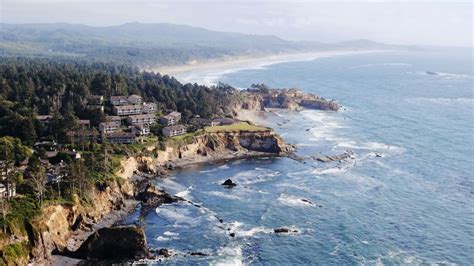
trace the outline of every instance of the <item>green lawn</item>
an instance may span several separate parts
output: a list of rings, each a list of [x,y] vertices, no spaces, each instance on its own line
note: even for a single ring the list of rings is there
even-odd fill
[[[216,132],[229,132],[250,131],[262,131],[269,130],[269,128],[252,125],[246,122],[241,122],[232,125],[218,126],[206,127],[205,130],[207,132],[211,132],[209,133]]]

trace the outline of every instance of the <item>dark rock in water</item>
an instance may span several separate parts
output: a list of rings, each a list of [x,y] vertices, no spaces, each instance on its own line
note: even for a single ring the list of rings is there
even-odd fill
[[[224,222],[223,219],[219,219],[219,222],[222,223]]]
[[[375,153],[375,156],[378,157],[382,157],[382,154],[379,153]]]
[[[278,234],[281,233],[298,233],[298,230],[294,230],[287,228],[276,228],[275,230],[274,228],[274,233]]]
[[[230,233],[229,236],[231,237],[235,237],[235,233]]]
[[[190,255],[195,256],[207,256],[209,255],[201,252],[193,252],[191,253],[190,254]]]
[[[135,260],[149,257],[149,253],[144,232],[142,228],[134,226],[129,227],[124,227],[104,228],[100,229],[90,236],[81,246],[74,256],[82,259],[105,260]]]
[[[137,194],[136,199],[142,201],[143,205],[147,207],[153,206],[153,207],[161,205],[161,204],[177,202],[179,200],[178,199],[163,191],[158,189],[155,185],[148,184],[145,189]]]
[[[301,201],[312,205],[314,204],[310,201],[306,199],[301,199]]]
[[[227,179],[223,184],[222,182],[222,185],[230,187],[233,187],[237,185],[237,184],[232,181],[231,179]]]
[[[165,257],[170,257],[171,255],[169,250],[167,249],[162,248],[162,250],[161,248],[158,252],[158,255]]]

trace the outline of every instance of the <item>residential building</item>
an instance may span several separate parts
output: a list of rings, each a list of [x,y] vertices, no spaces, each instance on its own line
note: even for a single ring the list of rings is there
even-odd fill
[[[137,95],[130,95],[127,99],[129,104],[133,104],[131,105],[138,104],[142,104],[143,101],[141,96]]]
[[[136,136],[134,133],[126,132],[112,132],[114,133],[109,133],[104,135],[107,140],[111,143],[124,144],[130,144],[134,142],[136,138]]]
[[[169,126],[177,124],[180,121],[181,117],[181,113],[177,112],[172,112],[167,115],[160,118],[160,123],[165,126]]]
[[[115,106],[126,105],[128,105],[128,97],[126,96],[110,96],[110,103]]]
[[[157,104],[155,103],[143,103],[143,113],[155,113],[157,110]]]
[[[182,125],[172,125],[174,126],[169,126],[162,129],[163,136],[170,137],[186,134],[187,130],[186,126]]]
[[[138,115],[131,115],[127,117],[127,120],[128,124],[135,126],[136,125],[142,125],[147,124],[145,125],[155,124],[156,122],[156,115],[154,114],[142,114]]]
[[[102,133],[109,133],[114,132],[118,130],[120,126],[120,122],[114,121],[109,121],[107,122],[103,122],[99,124],[99,131]]]
[[[133,132],[138,136],[142,136],[150,134],[150,129],[148,124],[141,124],[139,125],[135,125],[133,128]]]
[[[137,115],[142,113],[143,107],[140,105],[123,105],[121,106],[115,106],[113,107],[113,111],[115,115],[124,116],[133,115]]]

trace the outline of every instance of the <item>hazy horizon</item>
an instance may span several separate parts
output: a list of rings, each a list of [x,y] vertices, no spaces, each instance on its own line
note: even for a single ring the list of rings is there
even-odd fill
[[[141,1],[123,0],[119,1],[103,0],[98,1],[44,0],[37,1],[25,0],[4,0],[1,5],[1,22],[12,24],[45,23],[60,23],[81,24],[91,26],[113,26],[132,22],[147,23],[167,23],[193,26],[217,31],[264,35],[274,35],[287,40],[301,41],[336,42],[363,39],[392,44],[473,47],[472,36],[473,4],[468,2],[448,3],[439,3],[421,2],[417,3],[403,2],[346,2],[334,3],[315,1],[296,2],[292,3],[281,1],[267,1],[251,2],[244,0],[228,2],[216,1]]]

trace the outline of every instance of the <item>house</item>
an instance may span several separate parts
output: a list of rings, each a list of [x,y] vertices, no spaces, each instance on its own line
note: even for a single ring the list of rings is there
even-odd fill
[[[165,126],[169,126],[177,124],[180,121],[181,117],[181,113],[177,112],[172,112],[167,115],[160,118],[160,123]]]
[[[138,124],[134,126],[132,130],[137,136],[142,136],[150,134],[150,129],[148,124]]]
[[[129,104],[135,105],[135,104],[139,105],[142,104],[143,100],[142,102],[142,97],[138,95],[130,95],[127,99]]]
[[[232,125],[239,122],[240,121],[230,118],[217,118],[212,120],[212,126],[219,126],[228,125]]]
[[[157,110],[157,104],[155,103],[143,103],[143,113],[147,113],[145,114],[151,113],[155,113]]]
[[[109,133],[104,135],[107,140],[111,143],[124,144],[130,144],[134,142],[136,138],[136,136],[134,133],[126,132],[112,132],[114,133]]]
[[[102,133],[109,133],[114,132],[118,130],[120,126],[120,123],[118,123],[115,121],[111,121],[107,122],[101,122],[99,125],[99,131]]]
[[[113,108],[113,112],[115,115],[124,116],[133,115],[137,115],[142,113],[143,107],[140,105],[123,105],[121,106],[114,106]]]
[[[136,125],[145,125],[155,124],[156,122],[156,115],[152,114],[142,114],[138,115],[131,115],[127,117],[127,122],[131,125],[135,126]]]
[[[128,102],[128,97],[126,96],[110,96],[110,98],[109,100],[111,104],[115,106],[126,105],[130,102]]]
[[[174,126],[169,126],[162,129],[163,136],[170,137],[186,134],[187,130],[186,126],[182,125],[172,125]]]

